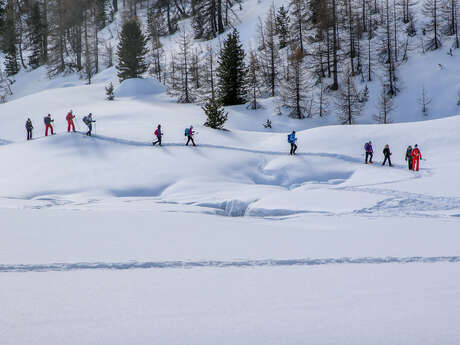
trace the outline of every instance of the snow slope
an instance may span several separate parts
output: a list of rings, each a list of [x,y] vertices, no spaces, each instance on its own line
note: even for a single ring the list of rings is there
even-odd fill
[[[303,122],[271,115],[267,109],[255,114],[241,107],[229,108],[228,131],[215,131],[201,126],[205,119],[199,106],[178,104],[166,96],[153,80],[129,81],[120,87],[115,102],[104,101],[104,83],[115,78],[113,71],[100,74],[93,85],[50,88],[0,105],[0,158],[3,163],[0,172],[0,298],[0,335],[4,344],[169,344],[249,343],[254,344],[457,344],[460,338],[458,329],[460,210],[459,162],[454,159],[460,148],[460,116],[430,121],[388,125],[329,126],[311,129]],[[77,116],[77,128],[83,132],[82,116],[92,111],[97,121],[96,136],[89,138],[80,133],[66,133],[65,114],[72,108]],[[403,157],[408,144],[419,144],[424,156],[420,173],[408,171]],[[374,142],[376,165],[363,165],[363,143],[369,139]],[[286,133],[298,129],[299,149],[297,157],[289,157]],[[58,134],[44,139],[42,117],[51,111]],[[196,147],[184,147],[184,129],[192,123],[198,131]],[[382,149],[387,142],[392,147],[394,168],[380,167]],[[152,133],[159,122],[165,131],[164,147],[151,147]],[[27,115],[33,119],[36,140],[25,142],[24,125]],[[272,116],[277,122],[272,132],[261,127],[262,119]]]

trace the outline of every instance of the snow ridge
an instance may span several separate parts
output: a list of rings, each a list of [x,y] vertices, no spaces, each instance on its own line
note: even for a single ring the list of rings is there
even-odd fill
[[[445,262],[452,263],[460,263],[460,256],[439,256],[431,257],[413,256],[411,257],[364,257],[320,258],[290,259],[241,260],[229,261],[221,261],[217,260],[205,261],[148,261],[144,262],[134,261],[113,263],[107,262],[58,263],[44,264],[6,264],[0,265],[0,273],[15,272],[39,272],[62,271],[89,270],[119,270],[142,269],[175,269],[210,268],[249,268],[264,267],[287,266],[308,266],[358,264],[407,264],[412,263],[429,264]]]

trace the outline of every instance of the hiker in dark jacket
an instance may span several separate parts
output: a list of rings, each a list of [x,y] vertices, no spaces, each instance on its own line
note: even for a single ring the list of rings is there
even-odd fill
[[[373,164],[372,157],[373,159],[373,151],[372,142],[370,141],[364,145],[365,153],[365,164],[369,164],[367,163]]]
[[[408,163],[408,169],[411,170],[412,170],[413,165],[412,152],[412,147],[413,146],[409,145],[406,151],[406,154],[405,159]]]
[[[32,138],[32,133],[33,127],[32,122],[29,117],[26,122],[25,126],[27,133],[27,140],[31,140]]]
[[[389,145],[387,144],[384,149],[383,152],[385,158],[382,164],[382,166],[385,165],[386,161],[388,160],[390,168],[392,165],[390,156],[393,154],[390,151]]]
[[[96,121],[92,119],[92,113],[89,113],[88,115],[83,118],[83,122],[87,125],[88,129],[88,132],[86,134],[87,136],[91,136],[92,134],[92,123],[95,123]]]

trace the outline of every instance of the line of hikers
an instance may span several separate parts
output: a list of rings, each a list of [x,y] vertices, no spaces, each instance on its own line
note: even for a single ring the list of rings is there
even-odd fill
[[[44,117],[45,131],[45,136],[48,136],[48,131],[53,135],[55,135],[53,126],[54,120],[51,118],[51,114]],[[67,128],[67,132],[76,132],[75,127],[74,120],[76,117],[71,109],[67,115],[66,115],[66,120],[68,125]],[[88,128],[88,130],[86,133],[87,137],[92,135],[92,124],[96,122],[96,120],[93,120],[92,113],[90,113],[86,116],[84,116],[82,120]],[[27,140],[32,140],[32,133],[34,128],[32,122],[29,117],[26,122],[25,126],[27,133]]]
[[[413,148],[409,145],[406,151],[405,159],[408,163],[408,170],[419,171],[420,160],[422,160],[422,156],[417,144]],[[374,153],[372,142],[370,141],[365,143],[364,147],[365,153],[365,164],[372,164],[375,162],[372,161]],[[292,131],[288,136],[287,139],[290,146],[290,155],[296,155],[297,145],[296,131]],[[187,139],[186,146],[191,142],[193,146],[196,146],[193,136],[197,133],[191,124],[191,126],[185,129],[184,135]],[[67,132],[71,131],[76,132],[74,122],[75,117],[71,109],[65,118],[68,124]],[[162,147],[162,137],[164,136],[160,123],[154,133],[156,140],[152,142],[153,147],[157,144]],[[49,113],[44,119],[45,127],[45,136],[48,136],[48,130],[50,130],[52,135],[54,135],[54,133],[52,124],[54,121]],[[393,166],[391,160],[391,152],[388,144],[386,144],[383,150],[384,160],[382,165],[383,167],[388,160],[389,167]],[[92,130],[92,123],[96,122],[92,117],[91,112],[87,116],[83,117],[83,121],[88,127],[88,131],[86,135],[91,136]],[[30,117],[26,122],[27,140],[31,140],[33,127]]]
[[[419,171],[420,160],[422,160],[422,156],[417,144],[413,148],[410,144],[406,150],[405,159],[408,164],[408,169],[414,171]],[[373,164],[372,158],[374,153],[371,141],[365,143],[364,147],[365,153],[365,164]],[[392,154],[390,150],[388,143],[383,149],[384,159],[382,166],[388,161],[390,167],[392,166],[391,159]]]
[[[187,139],[187,141],[185,145],[188,146],[190,142],[191,142],[193,146],[196,146],[193,136],[193,135],[197,133],[194,129],[193,125],[185,129],[184,134],[184,135]],[[151,143],[154,147],[157,143],[160,146],[162,146],[162,138],[164,134],[161,129],[161,125],[158,125],[156,130],[155,130],[154,134],[157,140]]]

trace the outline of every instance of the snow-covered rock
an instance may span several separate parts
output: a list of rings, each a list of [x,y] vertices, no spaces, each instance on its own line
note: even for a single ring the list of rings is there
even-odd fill
[[[165,92],[165,87],[157,80],[153,78],[133,78],[122,81],[115,91],[115,97],[140,97],[150,95],[155,95],[160,94]]]

